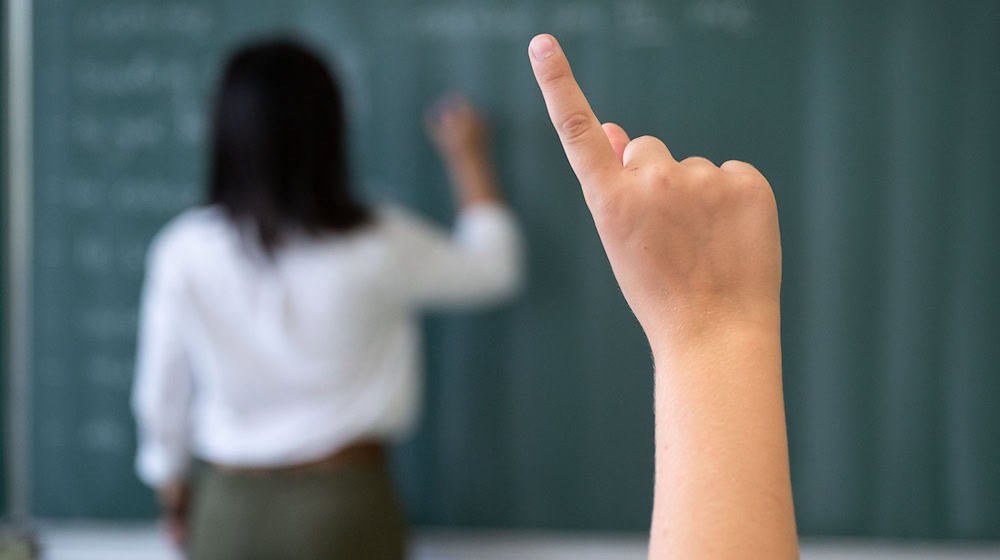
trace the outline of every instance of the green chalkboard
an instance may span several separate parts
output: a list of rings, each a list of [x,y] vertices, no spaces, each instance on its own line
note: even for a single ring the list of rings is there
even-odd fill
[[[524,226],[529,246],[530,280],[522,299],[498,310],[427,317],[426,406],[419,433],[395,452],[395,466],[412,518],[422,524],[643,531],[648,526],[652,478],[652,371],[648,349],[615,284],[586,209],[549,124],[525,55],[530,36],[546,30],[559,36],[597,113],[636,134],[664,137],[676,156],[749,159],[765,172],[777,193],[784,239],[784,341],[791,456],[800,527],[807,534],[1000,538],[1000,442],[997,315],[1000,107],[998,12],[993,2],[780,2],[776,0],[573,0],[328,2],[319,0],[260,1],[38,0],[34,5],[35,67],[33,442],[33,512],[42,517],[127,518],[154,514],[152,500],[133,475],[134,432],[128,404],[143,253],[154,232],[175,213],[200,200],[204,173],[206,105],[224,55],[246,38],[277,33],[298,35],[318,47],[342,75],[349,99],[355,178],[368,200],[397,200],[447,225],[451,212],[444,174],[422,132],[421,112],[441,92],[463,90],[490,115],[495,136],[494,151],[504,187]]]

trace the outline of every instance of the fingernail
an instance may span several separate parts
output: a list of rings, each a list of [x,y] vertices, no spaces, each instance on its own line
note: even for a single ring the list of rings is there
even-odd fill
[[[554,52],[555,45],[553,39],[548,35],[541,35],[534,37],[530,44],[530,49],[532,54],[536,60],[543,60],[551,56]]]

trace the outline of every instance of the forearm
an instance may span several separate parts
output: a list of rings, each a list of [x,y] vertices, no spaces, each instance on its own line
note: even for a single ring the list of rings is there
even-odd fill
[[[778,329],[739,325],[690,334],[670,333],[668,341],[653,348],[656,365],[655,409],[656,413],[656,476],[649,558],[797,558],[797,542],[789,477],[788,456],[781,384],[780,343]]]
[[[446,162],[449,176],[455,196],[456,205],[461,209],[475,204],[495,202],[500,199],[495,173],[492,165],[485,154],[464,154],[447,157]]]

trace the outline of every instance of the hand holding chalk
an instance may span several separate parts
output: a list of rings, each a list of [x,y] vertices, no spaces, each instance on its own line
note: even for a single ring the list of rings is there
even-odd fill
[[[452,94],[435,103],[425,114],[425,125],[448,170],[458,206],[496,202],[500,197],[489,156],[489,134],[486,121],[464,97]]]
[[[488,150],[489,134],[485,120],[465,97],[455,94],[443,98],[432,105],[425,114],[425,124],[429,135],[442,156],[447,159],[482,158]]]

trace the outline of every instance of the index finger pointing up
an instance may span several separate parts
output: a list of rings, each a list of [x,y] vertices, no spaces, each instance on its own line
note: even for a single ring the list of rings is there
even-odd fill
[[[532,67],[546,104],[550,118],[557,131],[570,164],[586,192],[603,187],[616,171],[620,171],[622,167],[601,126],[574,77],[568,62],[555,38],[546,33],[533,38],[529,46],[529,51]]]

